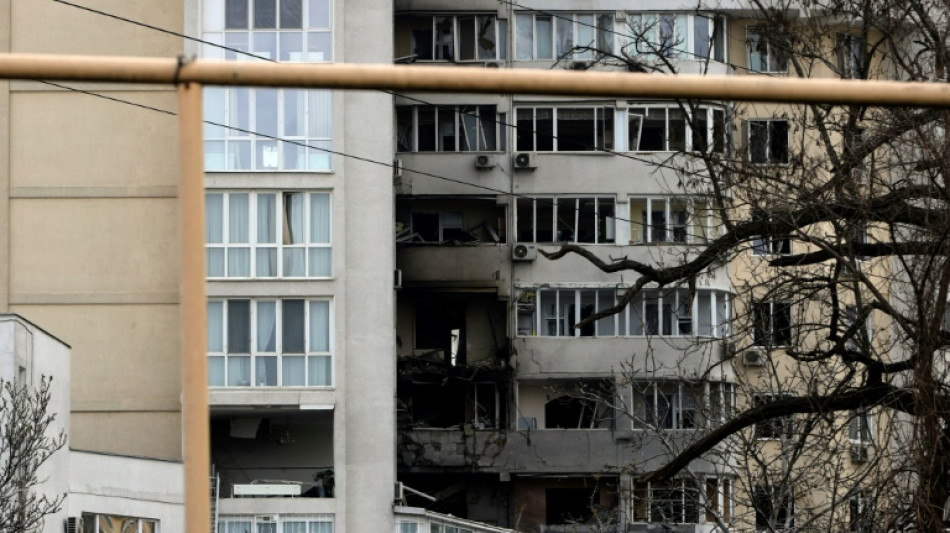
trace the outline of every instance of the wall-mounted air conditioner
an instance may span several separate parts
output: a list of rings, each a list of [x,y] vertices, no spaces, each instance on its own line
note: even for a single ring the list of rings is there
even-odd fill
[[[736,354],[736,347],[734,343],[725,341],[720,344],[720,351],[719,355],[721,360],[726,360],[732,357]]]
[[[475,156],[474,164],[476,168],[481,169],[487,169],[494,168],[497,162],[493,155],[485,154],[479,154]]]
[[[513,159],[513,166],[515,170],[533,170],[538,167],[537,160],[537,154],[533,152],[515,152]]]
[[[512,261],[534,261],[537,257],[537,250],[535,244],[517,243],[512,247]]]
[[[580,60],[576,60],[571,62],[570,67],[574,70],[588,70],[591,66],[593,62]]]
[[[67,517],[65,520],[65,533],[82,533],[82,517]]]
[[[505,64],[502,62],[492,61],[488,61],[483,65],[487,68],[499,68],[503,66]]]
[[[742,359],[744,365],[750,367],[759,367],[764,366],[766,357],[765,352],[761,350],[754,349],[750,349],[743,352]]]

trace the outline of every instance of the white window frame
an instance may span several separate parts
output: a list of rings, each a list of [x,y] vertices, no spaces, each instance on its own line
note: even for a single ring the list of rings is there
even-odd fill
[[[458,14],[457,15],[445,14],[426,15],[407,17],[409,19],[430,19],[432,38],[430,45],[430,53],[431,59],[415,58],[419,63],[433,62],[471,63],[482,62],[505,61],[508,56],[508,43],[507,20],[498,18],[496,14],[482,13]],[[466,59],[460,59],[461,43],[461,37],[459,21],[463,19],[473,18],[476,29],[481,17],[489,17],[494,19],[495,47],[494,57],[479,57],[478,37],[476,31],[475,40],[472,44],[474,57]],[[437,21],[441,19],[451,19],[452,35],[452,58],[444,58],[438,57],[442,44],[438,42],[438,36]],[[410,53],[412,53],[412,38],[410,34]]]
[[[205,272],[208,279],[331,279],[333,275],[333,195],[328,192],[280,191],[243,191],[208,189],[206,193],[206,199],[212,196],[220,196],[222,203],[222,243],[210,243],[206,232],[206,244],[207,264],[209,269],[211,265],[210,256],[213,250],[222,250],[224,269],[224,276],[212,276],[210,271]],[[304,194],[303,224],[304,234],[302,242],[291,244],[284,244],[285,230],[284,218],[285,210],[284,200],[287,194]],[[247,195],[249,204],[248,209],[248,243],[230,243],[230,199],[232,195]],[[275,243],[258,243],[258,198],[263,195],[275,195]],[[327,224],[327,233],[329,237],[328,242],[316,242],[311,234],[312,200],[314,196],[325,196],[330,209]],[[245,277],[229,276],[227,255],[230,249],[249,249],[250,275]],[[310,249],[328,249],[331,259],[330,272],[325,275],[311,275]],[[257,252],[264,249],[276,251],[277,273],[273,276],[258,276]],[[293,276],[285,275],[285,250],[304,249],[303,276]]]
[[[680,337],[684,338],[707,337],[698,333],[704,319],[709,319],[710,338],[720,338],[728,335],[731,312],[731,297],[728,292],[716,289],[697,289],[691,302],[683,301],[684,305],[680,306],[680,295],[689,291],[682,289],[671,291],[659,292],[654,289],[645,289],[620,312],[595,322],[594,337],[604,337],[599,334],[602,321],[612,321],[612,334],[605,337],[625,337],[642,338],[657,336],[662,337]],[[607,287],[590,287],[586,288],[533,288],[533,302],[520,304],[528,307],[519,307],[519,316],[529,316],[533,329],[534,336],[551,337],[581,337],[581,331],[575,328],[571,333],[566,330],[571,317],[575,325],[581,320],[581,292],[595,291],[595,312],[617,304],[621,294],[615,294],[611,302],[601,302],[601,296]],[[679,311],[684,308],[689,312],[689,333],[679,333],[684,329],[681,324],[669,324],[669,334],[665,334],[665,311],[669,310],[681,318]],[[655,334],[648,331],[647,303],[657,304],[658,317]],[[709,315],[705,317],[700,316],[700,294],[709,294]],[[572,304],[575,308],[573,317],[565,316],[562,312],[563,306]],[[632,329],[638,319],[640,333],[633,334]],[[526,327],[519,327],[519,336],[526,336]],[[552,292],[554,297],[554,309],[550,309]],[[667,310],[665,298],[673,302]],[[610,288],[612,292],[617,292],[615,288]],[[562,302],[565,297],[570,299]]]
[[[332,62],[335,43],[333,34],[334,6],[333,0],[301,0],[301,28],[280,28],[280,0],[275,0],[275,28],[254,28],[254,3],[258,0],[248,0],[248,19],[246,28],[227,28],[226,19],[226,0],[202,0],[203,8],[202,24],[203,28],[203,39],[209,42],[243,51],[253,55],[283,62]],[[222,59],[244,61],[256,61],[255,57],[208,45],[203,45],[201,57],[209,59]],[[254,33],[274,33],[278,57],[270,57],[254,50],[252,45]],[[299,59],[288,56],[281,59],[281,34],[301,33],[301,48]],[[321,1],[327,5],[327,25],[323,26],[309,24],[316,16],[311,17],[313,6]],[[324,39],[329,33],[329,57],[308,51],[312,42]],[[242,35],[247,35],[246,44],[241,44],[238,39],[228,38]]]
[[[513,111],[514,123],[514,144],[516,151],[541,152],[582,153],[612,151],[608,146],[617,146],[617,132],[615,108],[604,105],[563,105],[559,106],[545,105],[518,105]],[[594,110],[593,126],[594,142],[589,148],[582,150],[560,150],[559,145],[558,109],[569,110],[579,110],[590,109]],[[552,130],[551,150],[544,150],[538,148],[537,127],[537,113],[539,109],[551,110]],[[531,147],[518,147],[518,129],[519,115],[521,111],[531,111],[530,141]],[[607,139],[607,122],[608,118],[613,121],[612,129],[609,133],[610,139]]]
[[[83,530],[89,527],[91,531],[98,532],[105,529],[100,529],[99,521],[100,517],[118,517],[129,520],[136,520],[136,527],[135,531],[130,531],[123,528],[122,533],[144,533],[144,527],[147,522],[151,522],[153,526],[152,532],[156,533],[160,533],[160,521],[157,519],[144,518],[121,515],[114,515],[106,513],[95,513],[83,512],[81,515],[83,522]],[[91,519],[93,524],[86,524],[85,521]]]
[[[633,399],[640,399],[644,402],[643,411],[644,415],[642,420],[635,420],[635,429],[670,430],[692,430],[701,428],[703,424],[701,418],[703,401],[705,397],[705,386],[686,382],[672,381],[660,381],[642,382],[633,384]],[[656,416],[661,404],[661,396],[665,405],[668,399],[669,420],[657,420]],[[688,406],[684,400],[688,392],[692,393],[693,406]],[[639,416],[640,409],[635,406],[635,411]]]
[[[333,171],[332,136],[332,92],[328,90],[273,89],[238,87],[208,87],[204,91],[205,120],[221,125],[204,124],[205,146],[205,170],[211,172],[328,172]],[[270,136],[256,135],[252,132],[266,133],[258,125],[257,100],[266,90],[276,92],[277,124],[275,134]],[[295,115],[299,131],[304,131],[304,135],[288,135],[285,109],[288,96],[292,91],[303,103],[304,113]],[[331,136],[317,135],[317,131],[308,131],[311,124],[311,115],[317,113],[316,105],[330,115],[314,128],[329,131]],[[272,146],[276,147],[276,165],[265,165],[265,156],[258,157],[258,152]],[[286,165],[287,150],[296,151],[296,161],[304,164]],[[232,105],[242,94],[246,94],[247,104],[232,109]],[[247,112],[246,126],[239,126],[241,119],[236,113]],[[240,160],[241,147],[248,151],[246,164]],[[222,99],[224,104],[214,104]]]
[[[692,483],[692,480],[676,478],[660,484],[649,482],[646,486],[634,491],[634,502],[633,509],[637,509],[636,499],[645,499],[643,509],[647,516],[634,516],[634,523],[655,523],[698,524],[704,521],[703,503],[705,484],[701,488],[697,486],[688,486],[687,483]],[[680,496],[679,504],[681,512],[678,520],[669,520],[670,517],[660,516],[653,516],[657,503],[659,491],[677,491]],[[687,520],[687,514],[689,510],[694,510],[696,514],[692,521]],[[696,497],[694,502],[687,502],[690,492]],[[665,498],[663,501],[672,501]]]
[[[615,245],[616,238],[617,206],[616,197],[607,195],[561,195],[548,197],[539,196],[531,197],[532,205],[532,239],[518,242],[549,242],[538,240],[538,228],[540,223],[542,227],[548,223],[538,220],[538,202],[551,202],[552,219],[549,221],[551,233],[555,243],[562,242],[585,245]],[[594,242],[579,241],[580,207],[580,202],[593,200],[595,205],[594,216]],[[572,238],[568,240],[558,239],[558,212],[561,208],[573,212],[574,226],[572,230]],[[601,234],[601,205],[613,205],[613,215],[604,215],[605,236]],[[520,198],[516,200],[514,212],[514,225],[516,238],[518,235],[518,229],[521,221],[517,202]],[[564,203],[568,200],[574,200],[574,205],[570,206]]]
[[[609,52],[613,52],[616,48],[615,16],[614,12],[591,11],[575,12],[535,13],[520,11],[515,14],[514,49],[514,61],[565,60],[590,61],[594,60],[598,50],[605,44],[610,48]],[[550,20],[551,30],[550,56],[540,56],[538,52],[537,25],[537,18]],[[523,23],[530,19],[531,29],[531,57],[519,57],[518,53],[519,39],[518,25]],[[570,46],[565,50],[559,50],[558,33],[558,26],[569,25],[570,29]],[[576,50],[576,46],[589,46],[578,44],[578,36],[583,32],[593,32],[590,50]],[[610,28],[602,27],[598,24],[599,20],[610,20]],[[590,22],[582,20],[583,17],[592,17]]]
[[[874,444],[874,421],[873,410],[864,408],[864,409],[851,410],[848,422],[848,439],[851,444],[861,446],[869,446]]]
[[[270,514],[268,515],[222,515],[218,517],[218,531],[213,533],[232,533],[228,526],[234,524],[240,526],[246,524],[250,533],[257,533],[258,529],[254,526],[270,524],[274,525],[276,533],[284,533],[284,524],[306,522],[308,532],[315,530],[311,527],[315,524],[330,524],[329,531],[320,533],[332,533],[334,529],[334,514],[310,514],[304,515],[282,514]]]
[[[410,135],[409,142],[411,149],[407,152],[430,153],[447,153],[504,152],[506,148],[506,136],[507,130],[506,113],[497,113],[497,106],[493,105],[472,104],[466,105],[400,106],[396,109],[410,109],[411,115]],[[434,150],[419,151],[419,112],[420,108],[432,109],[434,118],[434,127],[436,134]],[[445,150],[441,145],[439,131],[440,123],[439,114],[447,112],[451,107],[453,116],[453,130],[456,141],[454,150]],[[475,147],[471,148],[472,140],[468,140],[469,149],[462,150],[460,139],[463,134],[467,134],[463,124],[463,116],[474,116],[475,120],[476,130],[474,142]],[[490,108],[494,110],[490,118],[494,128],[495,147],[489,147],[485,135],[480,112],[483,108]],[[474,111],[462,111],[462,108],[474,108]],[[395,146],[399,147],[398,138]]]
[[[220,304],[221,314],[221,351],[210,351],[212,334],[209,330],[209,368],[214,357],[223,361],[221,379],[222,385],[210,385],[215,378],[209,371],[209,388],[333,388],[335,383],[334,330],[334,310],[333,301],[329,298],[298,298],[288,297],[271,299],[235,298],[213,298],[208,300],[208,314],[212,313],[212,304]],[[283,353],[283,302],[288,301],[303,301],[304,352],[299,353]],[[249,302],[249,352],[230,352],[228,344],[228,305],[233,301]],[[326,302],[328,307],[328,320],[326,326],[328,333],[328,351],[311,350],[311,334],[310,325],[311,303]],[[258,306],[262,303],[275,303],[274,325],[275,350],[271,352],[258,350]],[[302,357],[304,362],[304,385],[283,385],[283,367],[285,357]],[[249,383],[243,384],[228,384],[229,368],[232,358],[248,358],[250,366]],[[311,363],[317,358],[329,358],[330,366],[329,383],[312,384],[308,383]],[[276,358],[276,383],[272,385],[258,383],[257,368],[257,358]]]
[[[776,55],[772,52],[772,46],[767,38],[767,33],[763,33],[760,27],[752,26],[746,26],[746,38],[747,56],[749,68],[749,72],[771,74],[783,74],[788,72],[788,60],[786,57],[783,69],[779,57],[772,57]],[[754,49],[757,44],[753,41],[759,39],[765,39],[765,51],[761,52]],[[766,64],[766,69],[762,70],[757,68],[753,58],[757,56],[765,58],[759,62]],[[778,68],[772,68],[775,61],[774,66]]]
[[[631,204],[630,212],[631,236],[639,234],[641,238],[635,239],[631,238],[631,244],[635,245],[654,244],[705,244],[719,236],[722,225],[717,223],[711,198],[680,196],[640,196],[630,195],[629,199]],[[657,211],[664,211],[664,224],[666,228],[663,232],[662,239],[654,239],[654,230],[653,214]],[[642,215],[638,217],[634,210],[633,205],[634,201],[644,201],[645,224]],[[675,224],[671,223],[674,212],[686,212],[686,219],[684,224]],[[685,232],[683,240],[676,240],[676,231],[677,227],[682,227]],[[674,211],[673,206],[676,202],[685,204],[685,211]],[[697,221],[697,213],[705,211],[705,220]],[[661,204],[663,209],[654,209],[654,204]]]
[[[683,110],[685,114],[684,119],[684,151],[693,152],[700,150],[694,141],[697,134],[690,123],[694,115],[689,108],[683,108],[673,105],[661,105],[649,103],[630,102],[628,110],[622,110],[622,117],[618,120],[623,120],[626,132],[622,142],[623,151],[647,153],[678,151],[670,149],[670,125],[669,110]],[[707,151],[719,153],[726,150],[726,119],[725,108],[712,106],[698,107],[697,112],[706,114],[706,147]],[[664,113],[664,134],[663,147],[657,150],[641,149],[644,121],[654,113]],[[716,149],[716,112],[721,113],[722,135],[720,150]],[[634,130],[636,130],[636,146],[631,146]],[[640,114],[633,111],[643,109],[646,114]]]

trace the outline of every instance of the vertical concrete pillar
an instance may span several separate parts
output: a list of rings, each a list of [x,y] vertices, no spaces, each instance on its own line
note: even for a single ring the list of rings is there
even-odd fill
[[[11,127],[10,100],[10,82],[6,80],[0,80],[0,313],[9,312],[10,272],[10,205],[9,196],[11,163],[10,158]],[[10,0],[0,0],[0,53],[7,53],[12,51],[11,25],[12,21],[12,6]]]
[[[342,426],[345,432],[344,454],[336,454],[336,464],[345,471],[343,516],[337,520],[346,533],[393,531],[394,525],[392,511],[395,477],[395,362],[394,278],[395,258],[392,171],[388,167],[348,158],[342,161],[343,172],[336,181],[344,196],[343,219],[345,226],[343,317],[345,324],[344,379],[340,380],[344,401]],[[337,13],[335,37],[344,40],[342,56],[334,59],[348,63],[388,63],[392,61],[392,4],[373,0],[337,0]],[[343,141],[334,148],[376,161],[393,160],[392,96],[378,91],[347,91],[335,99],[343,102]]]

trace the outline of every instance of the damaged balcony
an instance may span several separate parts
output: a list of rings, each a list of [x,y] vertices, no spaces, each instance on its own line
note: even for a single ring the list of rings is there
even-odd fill
[[[335,512],[334,439],[333,410],[297,411],[273,409],[252,411],[213,412],[211,420],[211,457],[213,468],[219,479],[218,508],[222,515],[284,514],[318,514]]]
[[[401,270],[403,287],[407,289],[431,287],[493,290],[507,295],[509,252],[507,245],[505,205],[497,205],[495,196],[487,197],[404,198],[397,201],[396,216],[397,267]]]
[[[573,476],[522,476],[512,477],[514,507],[520,510],[519,530],[543,533],[596,533],[621,531],[619,507],[619,477],[606,475],[588,476],[577,475]]]

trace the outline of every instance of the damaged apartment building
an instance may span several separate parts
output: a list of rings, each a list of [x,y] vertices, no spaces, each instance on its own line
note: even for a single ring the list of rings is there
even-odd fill
[[[664,439],[683,431],[719,423],[734,402],[733,375],[723,366],[697,380],[717,359],[731,311],[729,268],[714,269],[697,282],[696,291],[646,289],[620,313],[577,329],[574,324],[615,304],[635,279],[634,273],[604,273],[574,254],[552,262],[539,253],[563,243],[578,244],[605,261],[621,257],[657,264],[694,252],[718,231],[717,217],[704,196],[682,194],[678,175],[661,164],[675,153],[702,147],[724,150],[728,106],[719,102],[704,103],[690,116],[674,101],[576,99],[526,96],[401,94],[395,96],[397,305],[397,447],[400,481],[437,499],[428,509],[523,531],[647,530],[651,523],[695,524],[696,531],[712,530],[712,522],[679,482],[633,488],[632,477],[662,464]],[[746,63],[745,41],[729,42],[729,12],[673,11],[667,2],[553,2],[549,5],[473,0],[462,2],[397,0],[394,31],[396,62],[481,68],[637,69],[623,65],[605,66],[598,51],[630,46],[629,28],[645,28],[660,48],[652,51],[674,61],[682,72],[731,74],[729,63]],[[732,480],[709,465],[705,473],[704,507],[726,517],[732,512]]]

